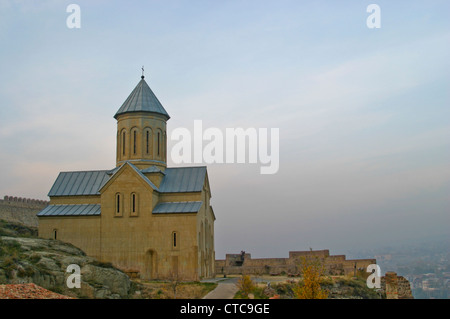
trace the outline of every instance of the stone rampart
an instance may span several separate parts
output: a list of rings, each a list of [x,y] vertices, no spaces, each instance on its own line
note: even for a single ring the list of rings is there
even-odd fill
[[[398,276],[396,272],[386,272],[385,276],[381,277],[381,287],[386,293],[386,299],[413,299],[410,282],[402,276]]]
[[[301,263],[304,258],[317,258],[324,266],[326,273],[330,275],[353,275],[358,271],[365,270],[369,264],[376,264],[376,259],[364,259],[346,260],[345,255],[330,255],[328,250],[320,250],[314,251],[293,251],[289,252],[289,258],[262,258],[252,259],[250,254],[243,252],[239,254],[227,254],[225,260],[216,260],[215,264],[216,274],[233,275],[245,274],[252,275],[260,275],[267,274],[274,275],[283,274],[295,276],[300,274]]]
[[[27,226],[36,227],[38,226],[38,219],[36,214],[48,205],[50,203],[48,201],[33,199],[18,197],[8,196],[4,196],[4,198],[0,200],[0,218],[7,221],[19,223],[23,224]]]

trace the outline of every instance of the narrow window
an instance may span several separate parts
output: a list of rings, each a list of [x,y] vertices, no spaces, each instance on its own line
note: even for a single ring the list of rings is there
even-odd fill
[[[122,137],[122,150],[124,156],[125,154],[125,148],[126,134],[127,133],[123,132]]]
[[[160,132],[158,132],[157,139],[157,153],[159,157],[160,154]]]
[[[146,154],[150,153],[149,152],[149,132],[147,129],[146,134]]]
[[[167,145],[166,137],[166,133],[165,131],[163,137],[163,141],[162,145]],[[166,148],[164,148],[163,151],[163,155],[165,158],[166,154]]]
[[[116,214],[120,214],[120,194],[116,194]]]
[[[138,216],[139,208],[139,197],[137,193],[131,193],[130,196],[130,216]]]
[[[134,130],[133,133],[133,154],[136,154],[136,130]]]
[[[57,229],[54,229],[53,232],[53,239],[56,240],[57,238]]]
[[[177,244],[178,244],[177,240],[178,240],[177,236],[177,232],[173,232],[172,235],[172,246],[173,248],[177,248]]]

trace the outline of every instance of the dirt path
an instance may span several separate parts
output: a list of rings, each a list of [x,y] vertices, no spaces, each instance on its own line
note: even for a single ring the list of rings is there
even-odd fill
[[[229,279],[221,280],[216,288],[203,297],[203,299],[233,299],[234,296],[238,290],[236,283],[238,279],[239,278],[231,278]]]

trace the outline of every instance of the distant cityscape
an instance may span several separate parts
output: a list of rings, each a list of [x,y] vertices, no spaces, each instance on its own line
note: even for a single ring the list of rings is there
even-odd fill
[[[355,258],[365,258],[370,255],[377,260],[377,264],[380,266],[382,275],[387,271],[393,271],[409,280],[411,284],[412,295],[416,299],[450,299],[450,238],[444,238],[415,243],[410,243],[402,245],[396,245],[380,247],[375,247],[361,251],[353,251],[348,254]]]

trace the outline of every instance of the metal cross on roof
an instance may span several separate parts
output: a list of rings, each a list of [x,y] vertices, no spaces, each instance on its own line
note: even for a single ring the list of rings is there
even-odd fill
[[[144,79],[144,66],[142,66],[141,71],[142,69],[142,73],[141,78]]]

